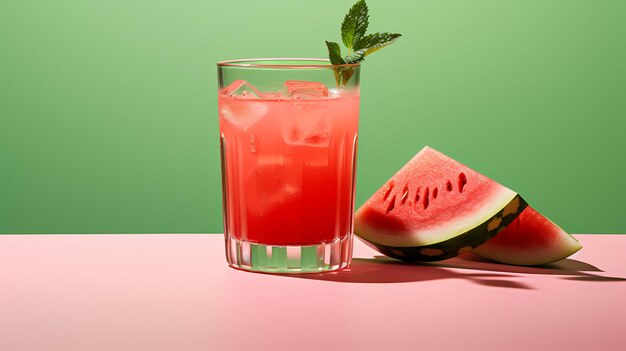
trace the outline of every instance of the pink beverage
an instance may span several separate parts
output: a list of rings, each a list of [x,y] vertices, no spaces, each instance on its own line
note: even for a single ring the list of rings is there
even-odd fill
[[[350,234],[352,230],[353,192],[359,106],[359,95],[329,93],[321,83],[303,82],[286,82],[284,90],[291,91],[291,98],[280,92],[260,94],[248,93],[232,94],[226,89],[219,93],[220,126],[225,164],[224,168],[227,214],[226,230],[239,240],[274,245],[311,245],[339,240]],[[245,81],[234,82],[248,87]]]
[[[224,225],[227,261],[233,267],[248,270],[270,272],[315,272],[341,269],[350,263],[352,249],[356,151],[359,108],[359,64],[331,66],[327,60],[305,59],[260,59],[222,62],[218,64],[219,82],[218,100],[221,144]]]

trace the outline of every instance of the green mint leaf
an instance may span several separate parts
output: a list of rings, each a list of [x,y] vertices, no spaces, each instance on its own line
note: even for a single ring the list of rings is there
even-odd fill
[[[364,36],[368,26],[369,21],[368,8],[365,0],[360,0],[352,6],[344,18],[341,27],[341,34],[344,45],[349,48],[353,48],[353,43],[359,41]]]
[[[361,49],[354,52],[350,54],[345,57],[345,61],[350,64],[363,61],[367,51],[367,48],[363,49]]]
[[[335,65],[344,64],[346,63],[342,57],[341,56],[341,50],[339,44],[335,43],[336,42],[325,41],[326,44],[328,49],[329,54],[329,58],[331,62],[331,64]]]
[[[360,51],[366,49],[364,56],[366,56],[378,50],[395,42],[401,35],[396,33],[372,33],[364,36],[354,43],[354,51]]]
[[[339,44],[335,43],[336,42],[325,41],[328,49],[329,55],[330,62],[334,65],[338,65],[347,64],[341,56],[341,50]],[[333,67],[333,72],[335,77],[336,83],[338,87],[346,83],[343,83],[343,75],[341,71],[341,67]]]
[[[394,33],[375,33],[363,36],[360,40],[356,41],[353,48],[355,51],[344,58],[347,63],[354,63],[363,61],[366,56],[394,42],[402,35]]]

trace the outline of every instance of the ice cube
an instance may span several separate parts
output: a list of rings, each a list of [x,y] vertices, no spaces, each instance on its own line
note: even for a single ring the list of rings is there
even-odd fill
[[[267,107],[263,101],[248,99],[236,99],[232,100],[222,100],[220,103],[220,111],[221,115],[226,121],[242,130],[246,131],[267,113]]]
[[[287,125],[283,132],[283,139],[286,144],[297,146],[302,146],[325,147],[329,145],[331,132],[331,120],[325,115],[323,110],[319,111],[311,110],[307,112],[301,111],[294,116],[292,123]]]
[[[289,129],[286,141],[285,139],[286,143],[291,145],[308,146],[323,147],[329,145],[330,135],[319,128],[317,128],[318,130],[313,131],[309,131],[301,129],[297,127],[294,127]]]
[[[302,81],[294,81],[286,81],[283,86],[282,92],[284,97],[295,99],[312,99],[329,98],[329,92],[327,88],[324,84],[318,82]]]
[[[254,166],[249,170],[246,183],[253,185],[253,188],[256,193],[256,201],[250,201],[248,204],[249,208],[258,215],[262,215],[274,210],[277,207],[293,201],[301,192],[299,184],[300,178],[294,178],[292,169],[288,168],[282,155],[266,155],[257,158]]]
[[[223,93],[230,97],[248,99],[263,99],[264,95],[260,91],[245,80],[236,80],[227,87],[223,89]]]

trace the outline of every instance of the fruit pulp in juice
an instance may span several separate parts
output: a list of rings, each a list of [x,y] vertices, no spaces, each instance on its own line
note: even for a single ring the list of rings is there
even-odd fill
[[[230,95],[222,91],[218,96],[222,157],[222,169],[224,208],[224,229],[227,235],[253,243],[271,245],[314,245],[333,242],[350,234],[353,229],[355,170],[359,105],[359,92],[339,93],[302,99],[291,97],[287,98],[280,93],[265,93],[262,99],[254,95]]]

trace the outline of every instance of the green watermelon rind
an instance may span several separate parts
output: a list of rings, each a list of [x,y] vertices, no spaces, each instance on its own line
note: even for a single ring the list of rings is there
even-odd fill
[[[518,193],[509,203],[519,202],[517,208],[514,212],[510,212],[510,207],[506,206],[483,222],[471,229],[448,239],[435,243],[426,245],[406,246],[392,246],[380,244],[367,240],[357,233],[357,236],[367,245],[387,256],[401,260],[416,262],[426,262],[443,260],[455,257],[462,253],[468,252],[481,245],[496,235],[499,231],[513,222],[522,212],[529,205]],[[509,213],[504,214],[505,210]]]

